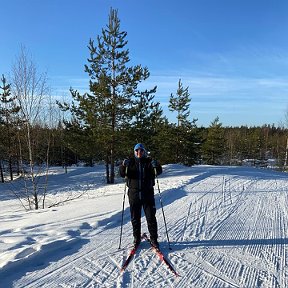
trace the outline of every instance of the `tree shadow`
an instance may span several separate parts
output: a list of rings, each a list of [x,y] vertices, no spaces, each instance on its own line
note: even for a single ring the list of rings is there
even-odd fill
[[[234,239],[212,240],[214,239],[208,240],[190,241],[180,242],[176,242],[170,243],[171,247],[173,251],[179,251],[187,249],[192,249],[198,247],[219,247],[223,248],[227,247],[246,246],[260,245],[267,246],[284,245],[288,244],[288,238],[276,238],[268,239],[261,238],[257,239]]]
[[[73,254],[78,252],[81,248],[83,246],[89,242],[90,240],[77,237],[69,241],[63,240],[59,240],[42,246],[40,251],[36,251],[33,255],[19,260],[18,261],[10,262],[5,266],[1,268],[0,275],[1,282],[0,287],[13,287],[13,282],[27,274],[29,272],[34,272],[38,270],[41,270],[49,266],[51,262],[56,262],[65,257]]]
[[[99,188],[105,185],[104,176],[105,171],[103,166],[96,166],[92,167],[69,167],[67,173],[64,173],[64,168],[60,167],[51,167],[49,171],[50,171],[48,178],[47,193],[52,194],[64,192],[68,192],[70,190],[79,190],[79,193],[83,192],[83,190],[88,188],[95,187]],[[12,181],[6,182],[0,185],[0,201],[15,199],[17,199],[16,194],[21,197],[23,193],[18,194],[27,185],[28,189],[31,189],[31,181],[24,180],[21,176],[19,178]],[[37,175],[37,186],[39,189],[39,195],[42,195],[46,186],[46,177],[45,173],[41,175]]]

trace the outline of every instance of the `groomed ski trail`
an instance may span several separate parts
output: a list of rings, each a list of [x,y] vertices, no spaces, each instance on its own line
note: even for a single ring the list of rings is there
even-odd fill
[[[4,267],[0,271],[0,277],[5,285],[18,288],[53,287],[193,287],[201,288],[218,287],[288,287],[287,249],[288,241],[287,229],[288,221],[288,176],[283,173],[249,168],[200,166],[186,167],[175,165],[166,165],[159,181],[172,251],[168,249],[165,228],[156,189],[155,189],[160,248],[181,277],[175,277],[159,260],[148,243],[142,242],[131,262],[123,274],[119,275],[120,268],[129,253],[133,238],[128,204],[125,205],[122,248],[118,250],[120,226],[120,212],[110,214],[108,198],[106,204],[109,221],[105,220],[96,227],[93,223],[97,220],[88,215],[81,220],[86,224],[86,229],[80,228],[69,233],[75,233],[75,241],[71,241],[59,248],[55,242],[55,248],[22,260],[26,266],[25,273],[21,272],[17,274],[17,265]],[[120,183],[110,188],[112,197],[117,198],[120,210],[124,186]],[[95,212],[97,209],[97,201],[108,196],[104,194],[95,199]],[[142,222],[142,231],[148,231],[144,216]],[[16,277],[12,277],[9,269],[14,269]],[[66,223],[60,223],[64,228]]]

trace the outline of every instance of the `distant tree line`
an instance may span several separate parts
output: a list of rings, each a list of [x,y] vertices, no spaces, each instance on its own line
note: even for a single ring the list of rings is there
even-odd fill
[[[247,158],[260,160],[277,159],[279,167],[287,163],[287,129],[268,125],[260,127],[223,127],[218,117],[212,121],[209,127],[198,127],[196,119],[191,119],[190,99],[189,87],[184,87],[180,78],[174,93],[169,96],[169,110],[176,115],[177,123],[170,123],[164,114],[159,102],[155,101],[156,86],[145,90],[139,90],[140,83],[148,79],[150,75],[148,68],[140,65],[130,66],[129,51],[127,47],[126,32],[121,31],[117,10],[111,9],[108,24],[94,42],[91,38],[88,46],[89,56],[85,69],[90,78],[89,92],[83,94],[71,88],[72,102],[51,101],[46,75],[39,72],[23,46],[13,68],[9,81],[2,75],[0,89],[0,175],[2,183],[8,177],[12,181],[17,174],[26,181],[22,193],[14,192],[19,199],[25,198],[25,207],[38,209],[41,204],[44,208],[47,185],[48,170],[51,165],[62,165],[65,169],[68,165],[83,163],[90,165],[102,161],[106,166],[106,183],[114,183],[116,165],[125,157],[129,156],[135,143],[140,142],[144,143],[151,155],[159,160],[162,164],[173,163],[181,163],[185,165],[203,164],[220,165],[240,165],[242,160]],[[45,176],[44,184],[39,182],[39,175]]]

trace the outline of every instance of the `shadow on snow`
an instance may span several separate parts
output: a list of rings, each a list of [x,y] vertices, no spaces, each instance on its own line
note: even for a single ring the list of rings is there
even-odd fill
[[[197,247],[219,247],[224,248],[226,247],[245,246],[261,245],[265,246],[284,245],[288,244],[288,238],[273,238],[271,239],[226,239],[212,240],[214,239],[208,240],[191,241],[181,242],[176,242],[170,243],[173,250],[175,251],[179,251],[184,250],[188,248],[191,249]]]
[[[51,262],[56,262],[65,257],[73,254],[80,250],[82,246],[89,242],[89,240],[81,238],[75,238],[70,241],[62,240],[56,241],[42,246],[40,251],[34,251],[34,254],[26,258],[14,262],[10,262],[0,270],[1,287],[13,287],[13,282],[25,275],[29,272],[34,272],[38,270],[41,270],[49,266]],[[26,284],[31,284],[30,282]]]

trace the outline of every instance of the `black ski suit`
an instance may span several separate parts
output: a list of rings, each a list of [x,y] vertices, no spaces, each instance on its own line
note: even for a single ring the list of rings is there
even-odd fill
[[[129,166],[127,167],[120,165],[119,171],[122,178],[127,177],[128,194],[130,207],[131,221],[133,229],[133,233],[134,239],[140,239],[141,235],[141,212],[142,206],[144,211],[151,240],[157,240],[158,236],[157,229],[156,211],[154,194],[155,176],[155,169],[151,166],[152,159],[147,157],[138,158],[134,157],[129,159]],[[161,164],[157,163],[156,171],[158,176],[162,173],[162,169]]]

